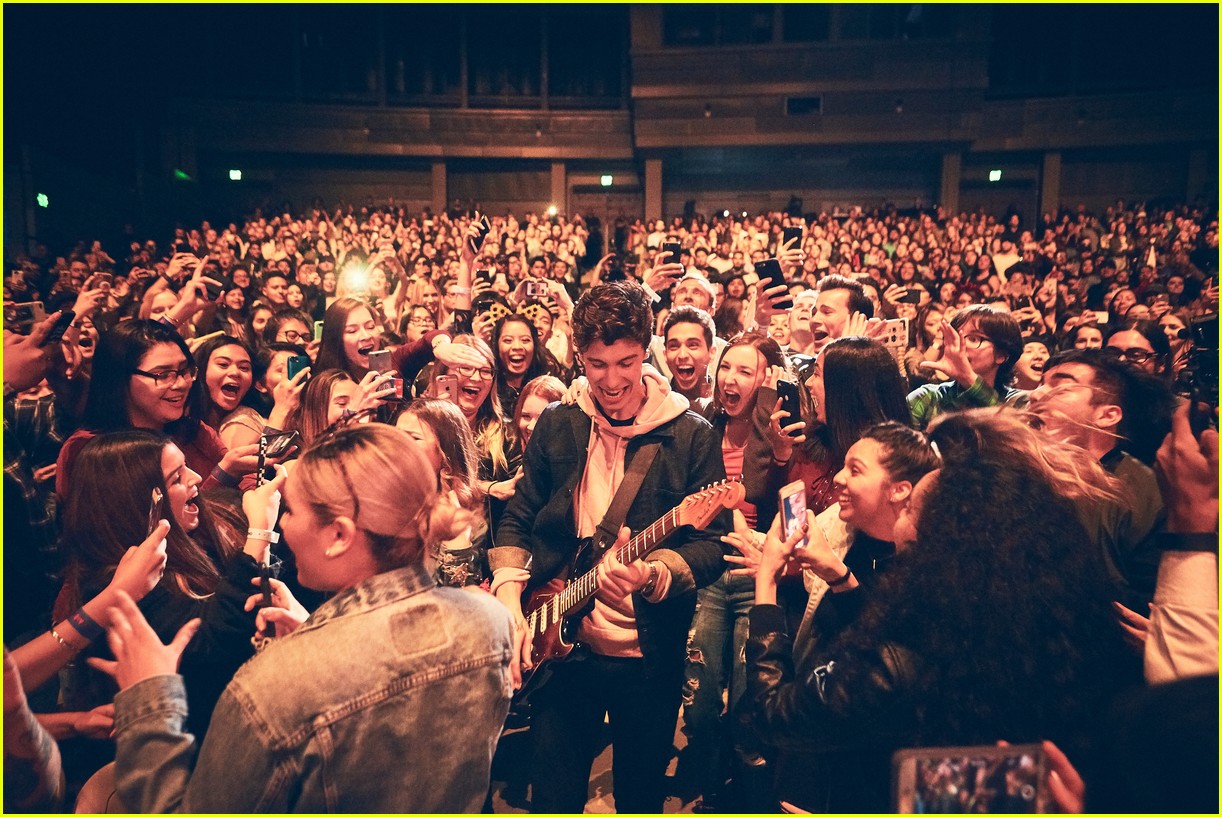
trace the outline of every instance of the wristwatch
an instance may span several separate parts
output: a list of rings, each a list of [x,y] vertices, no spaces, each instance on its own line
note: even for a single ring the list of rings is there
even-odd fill
[[[646,563],[649,570],[649,579],[642,587],[640,591],[642,595],[647,597],[651,595],[655,589],[659,575],[656,561],[650,561]]]

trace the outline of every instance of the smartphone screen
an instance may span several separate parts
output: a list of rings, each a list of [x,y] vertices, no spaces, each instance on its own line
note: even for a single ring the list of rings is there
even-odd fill
[[[901,750],[893,755],[893,793],[896,813],[1045,813],[1050,803],[1044,783],[1046,760],[1039,743],[1001,747],[990,745]]]
[[[271,435],[266,435],[265,456],[271,458],[277,458],[282,456],[288,452],[297,441],[300,434],[296,431],[290,431]]]
[[[787,539],[794,535],[806,521],[806,496],[805,485],[803,481],[797,481],[785,486],[779,491],[779,501],[782,517],[782,525],[783,535]],[[798,547],[803,546],[805,542],[799,542]]]

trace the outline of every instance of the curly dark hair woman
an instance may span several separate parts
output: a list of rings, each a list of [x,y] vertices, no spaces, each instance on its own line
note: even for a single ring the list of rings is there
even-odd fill
[[[902,553],[852,625],[820,654],[818,669],[797,679],[777,608],[758,604],[751,614],[751,639],[747,646],[749,697],[756,729],[766,740],[828,752],[839,775],[813,768],[805,808],[835,811],[885,811],[889,758],[896,749],[913,746],[1054,740],[1088,777],[1094,724],[1118,691],[1141,683],[1140,662],[1128,651],[1109,604],[1109,589],[1097,547],[1092,547],[1072,505],[1023,454],[994,439],[968,455],[951,457],[926,488],[916,527],[916,541]],[[975,438],[971,425],[988,419],[974,412],[948,417],[939,427],[961,446]]]

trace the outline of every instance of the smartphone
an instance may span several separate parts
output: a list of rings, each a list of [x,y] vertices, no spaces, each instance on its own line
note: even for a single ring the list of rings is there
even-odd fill
[[[147,535],[151,535],[162,517],[161,506],[163,495],[162,491],[158,488],[154,487],[151,492],[151,500],[148,514],[147,525]]]
[[[223,287],[220,283],[205,280],[200,282],[203,284],[209,301],[215,301],[220,297]]]
[[[324,321],[320,320],[314,322],[314,329],[313,340],[321,342],[324,324]]]
[[[799,386],[795,383],[787,380],[778,380],[776,390],[781,402],[781,409],[788,414],[788,419],[782,419],[780,423],[782,427],[802,421],[800,406]],[[795,437],[803,432],[799,431],[789,434]]]
[[[457,403],[457,378],[453,375],[440,375],[435,377],[433,381],[434,397],[453,403]]]
[[[921,290],[914,288],[907,288],[904,295],[900,300],[901,303],[916,305],[920,303],[921,297]],[[1026,300],[1030,301],[1030,297]]]
[[[526,280],[524,290],[525,297],[529,300],[539,300],[549,296],[550,292],[546,282],[537,280]]]
[[[393,364],[391,359],[392,351],[387,349],[371,352],[369,355],[369,368],[373,371],[384,373],[392,371]]]
[[[295,355],[287,359],[286,368],[286,375],[290,380],[303,370],[311,366],[311,361],[308,355]]]
[[[754,264],[754,271],[759,277],[759,283],[757,291],[761,295],[768,289],[786,283],[778,260],[774,258],[768,258]],[[785,299],[775,304],[775,308],[781,310],[788,310],[793,308],[794,303],[792,297],[786,297]]]
[[[275,434],[265,435],[267,441],[264,447],[264,456],[268,458],[278,458],[287,454],[298,441],[300,436],[297,431],[289,431]]]
[[[787,540],[806,523],[806,487],[803,481],[799,480],[782,487],[778,492],[780,509],[782,516],[782,531],[784,536]],[[805,547],[805,539],[797,543],[796,547]]]
[[[1100,324],[1104,324],[1108,323],[1109,317],[1109,313],[1105,310],[1103,311],[1093,310],[1093,314],[1095,315],[1096,319],[1096,323]]]
[[[787,245],[796,238],[797,242],[790,249],[800,249],[804,228],[801,226],[791,226],[789,227],[783,227],[782,238],[782,246]]]
[[[490,285],[493,281],[493,269],[478,269],[476,272],[476,278],[480,280],[487,281]]]
[[[92,284],[94,288],[109,291],[113,285],[114,275],[108,272],[99,272],[94,274]]]
[[[480,217],[478,224],[479,233],[477,238],[472,238],[469,243],[473,252],[478,253],[486,237],[490,231],[491,227],[486,215]]]
[[[884,320],[884,332],[881,339],[884,345],[890,348],[895,348],[906,349],[908,346],[908,323],[907,319],[901,318]]]
[[[894,810],[899,813],[1045,813],[1051,804],[1045,784],[1047,762],[1041,746],[1036,743],[1000,747],[989,745],[900,750],[894,754],[892,779]]]
[[[39,301],[34,301],[5,305],[4,310],[4,322],[6,327],[15,332],[22,334],[29,334],[34,324],[43,321],[46,316],[43,303]]]
[[[265,608],[273,606],[271,583],[271,567],[269,563],[265,562],[260,562],[260,583],[259,583],[262,599],[261,606]],[[275,628],[274,623],[268,622],[262,630],[262,635],[266,637],[271,638],[275,636]]]
[[[679,263],[682,251],[682,247],[680,242],[665,242],[662,246],[662,252],[671,254],[664,263]]]
[[[40,348],[55,344],[59,342],[75,318],[75,313],[71,310],[64,310],[52,325],[41,344],[39,344]]]

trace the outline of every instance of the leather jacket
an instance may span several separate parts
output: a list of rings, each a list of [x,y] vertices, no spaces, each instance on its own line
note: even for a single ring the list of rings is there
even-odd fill
[[[186,709],[180,675],[154,676],[130,687],[116,696],[117,788],[124,803],[136,812],[479,812],[489,785],[491,760],[511,698],[510,658],[513,641],[511,617],[502,605],[484,591],[438,587],[423,566],[416,565],[373,576],[327,601],[296,632],[274,642],[239,670],[219,701],[193,771],[194,738],[181,730]]]
[[[766,744],[817,754],[801,779],[781,781],[777,795],[805,809],[815,811],[890,811],[889,759],[893,750],[920,744],[920,703],[916,696],[918,663],[910,652],[893,644],[863,645],[798,676],[792,658],[792,640],[784,631],[784,614],[778,605],[755,605],[750,612],[750,637],[746,645],[747,688],[743,704],[755,732]],[[825,598],[824,603],[861,604],[847,592],[848,599]]]

